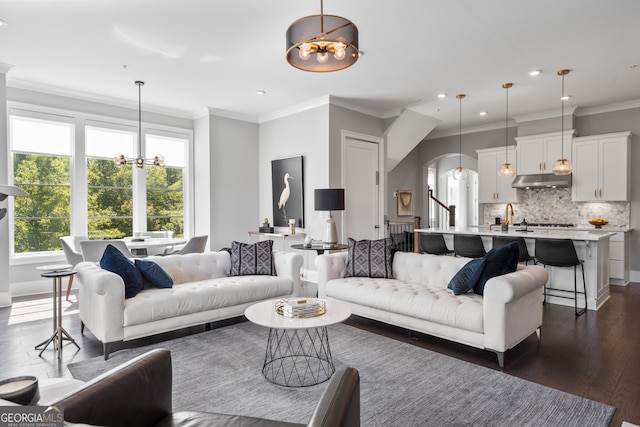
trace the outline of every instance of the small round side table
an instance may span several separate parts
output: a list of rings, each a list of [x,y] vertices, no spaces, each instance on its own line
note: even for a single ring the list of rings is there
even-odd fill
[[[66,330],[62,327],[62,278],[77,274],[70,264],[66,270],[64,265],[62,266],[54,266],[60,269],[53,271],[49,270],[41,274],[41,277],[49,278],[53,278],[53,334],[46,340],[35,346],[35,349],[42,347],[39,358],[50,343],[54,342],[54,351],[58,350],[58,359],[61,359],[63,344],[64,340],[70,341],[80,350],[79,346]],[[40,270],[46,270],[53,266],[45,266],[36,268]]]

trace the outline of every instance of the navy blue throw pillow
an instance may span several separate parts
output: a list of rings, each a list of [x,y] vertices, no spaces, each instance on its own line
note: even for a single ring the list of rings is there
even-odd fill
[[[143,259],[135,259],[135,265],[142,274],[143,277],[155,287],[160,288],[172,288],[173,280],[165,270],[156,263],[152,261]]]
[[[125,298],[130,298],[135,296],[143,287],[143,277],[141,273],[136,267],[132,261],[128,259],[125,255],[112,245],[110,244],[106,247],[100,262],[100,267],[104,269],[119,275],[123,279],[125,286]]]
[[[462,295],[468,293],[477,283],[479,281],[484,270],[485,262],[484,258],[478,258],[470,261],[462,267],[450,281],[447,287],[453,291],[454,295]]]
[[[501,275],[507,274],[515,271],[517,267],[519,256],[519,245],[515,242],[513,242],[500,248],[491,249],[484,257],[485,265],[484,270],[478,282],[474,287],[474,293],[481,295],[483,295],[486,282],[491,278]]]

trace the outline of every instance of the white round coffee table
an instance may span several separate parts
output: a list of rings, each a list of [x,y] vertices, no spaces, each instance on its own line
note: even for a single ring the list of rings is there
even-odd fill
[[[336,301],[329,301],[326,305],[326,313],[320,316],[308,318],[290,318],[276,313],[275,306],[279,299],[254,304],[245,310],[245,315],[249,321],[269,329],[267,344],[262,372],[266,379],[278,385],[289,387],[304,387],[318,384],[330,379],[335,371],[329,344],[327,326],[343,322],[351,315],[350,307],[346,304]]]

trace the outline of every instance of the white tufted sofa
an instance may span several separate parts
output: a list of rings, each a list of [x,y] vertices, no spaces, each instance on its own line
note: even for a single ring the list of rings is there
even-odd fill
[[[318,272],[318,293],[320,298],[348,302],[353,314],[447,339],[475,347],[493,351],[497,354],[500,367],[504,367],[504,352],[519,343],[535,331],[540,339],[542,320],[543,289],[548,277],[547,271],[539,266],[519,266],[516,272],[488,279],[483,296],[472,293],[456,296],[447,289],[448,281],[471,259],[458,257],[399,252],[395,254],[392,265],[393,279],[385,279],[354,277],[344,278],[347,252],[318,256],[315,262]]]
[[[84,262],[78,264],[76,279],[79,283],[79,308],[83,332],[85,325],[103,344],[105,360],[108,358],[111,344],[243,315],[246,308],[257,302],[294,294],[300,291],[300,269],[303,263],[302,255],[296,253],[272,252],[278,276],[228,276],[231,265],[229,253],[225,251],[151,257],[146,258],[157,263],[170,275],[175,284],[169,289],[159,289],[147,286],[133,298],[124,299],[124,283],[121,277],[100,267],[98,263]]]

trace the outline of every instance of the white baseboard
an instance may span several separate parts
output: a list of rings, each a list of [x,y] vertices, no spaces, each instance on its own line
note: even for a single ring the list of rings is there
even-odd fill
[[[636,283],[640,282],[640,271],[636,271],[632,270],[630,272],[630,281],[632,282],[636,282]]]
[[[44,279],[33,281],[23,282],[12,284],[10,284],[10,295],[13,297],[17,297],[35,295],[41,294],[52,293],[52,279]],[[63,292],[66,292],[67,283],[66,279],[62,281]]]
[[[6,291],[4,292],[0,292],[0,308],[6,307],[10,307],[11,305],[11,293],[10,291]]]

